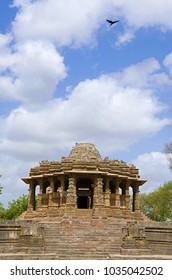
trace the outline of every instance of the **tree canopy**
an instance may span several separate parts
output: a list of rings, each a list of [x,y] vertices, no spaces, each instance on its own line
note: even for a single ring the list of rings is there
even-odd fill
[[[13,200],[13,201],[8,203],[8,205],[7,209],[4,208],[2,203],[0,201],[0,219],[3,220],[10,220],[15,219],[23,213],[23,212],[27,210],[28,200],[28,196],[26,195],[22,195],[17,199]],[[3,188],[0,183],[0,195],[2,194],[2,190]],[[0,176],[1,178],[1,174]]]
[[[145,215],[149,217],[151,220],[160,221],[172,221],[172,181],[168,182],[165,182],[163,186],[161,186],[151,193],[145,194],[146,193],[140,194],[140,201],[141,209]]]
[[[27,195],[23,195],[21,196],[17,199],[13,200],[13,201],[8,203],[8,207],[5,211],[5,219],[9,220],[14,219],[15,219],[19,216],[25,211],[27,210],[28,201],[28,197]]]
[[[26,195],[23,195],[18,198],[18,199],[13,200],[13,201],[8,203],[8,205],[7,209],[4,209],[1,203],[0,207],[0,219],[3,220],[10,220],[15,219],[19,216],[25,211],[27,210],[28,200],[28,196]]]

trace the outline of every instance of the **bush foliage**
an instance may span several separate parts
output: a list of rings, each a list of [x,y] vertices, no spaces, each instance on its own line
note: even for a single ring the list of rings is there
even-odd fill
[[[7,209],[4,209],[2,205],[0,207],[0,219],[7,220],[11,220],[15,219],[23,213],[23,212],[27,210],[28,201],[28,197],[27,195],[23,195],[18,198],[19,199],[13,200],[14,201],[8,203],[8,205]]]
[[[151,193],[145,194],[146,193],[140,194],[140,201],[141,209],[146,216],[147,216],[151,219],[157,221],[172,221],[172,181],[168,182],[165,182],[163,186],[161,186]]]

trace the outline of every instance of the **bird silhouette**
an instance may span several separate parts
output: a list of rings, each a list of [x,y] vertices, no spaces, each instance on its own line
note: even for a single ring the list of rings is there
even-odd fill
[[[106,21],[110,24],[110,26],[118,22],[119,22],[119,20],[113,21],[107,19]]]

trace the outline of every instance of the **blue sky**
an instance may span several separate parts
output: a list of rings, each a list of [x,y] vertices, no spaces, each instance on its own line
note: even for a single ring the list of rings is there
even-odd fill
[[[20,0],[10,1],[0,0],[0,159],[0,171],[3,188],[2,203],[7,206],[7,202],[27,192],[28,187],[21,181],[21,177],[27,176],[30,168],[38,164],[40,160],[60,160],[61,156],[68,155],[75,142],[91,142],[95,144],[103,157],[108,156],[113,159],[124,160],[128,163],[132,162],[139,168],[141,177],[148,180],[142,188],[142,192],[148,192],[153,190],[164,182],[171,180],[171,174],[168,167],[168,162],[164,152],[164,145],[171,141],[172,109],[172,96],[171,92],[172,84],[172,8],[170,0],[152,0],[148,3],[142,0],[83,0],[81,5],[79,0]],[[110,27],[106,19],[121,20],[116,24]]]

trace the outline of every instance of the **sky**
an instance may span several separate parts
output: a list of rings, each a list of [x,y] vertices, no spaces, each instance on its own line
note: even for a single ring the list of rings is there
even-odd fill
[[[125,160],[127,164],[134,163],[139,169],[141,178],[148,180],[141,188],[141,192],[151,192],[165,182],[172,180],[172,174],[169,169],[167,157],[164,153],[165,144],[172,140],[172,11],[171,0],[82,0],[82,5],[80,0],[0,0],[0,170],[3,193],[0,198],[5,207],[11,201],[28,192],[28,186],[20,178],[28,176],[30,168],[39,165],[40,160],[60,160],[62,156],[67,156],[76,142],[90,142],[95,144],[103,159],[106,155],[111,159]],[[111,27],[105,19],[120,20]]]

